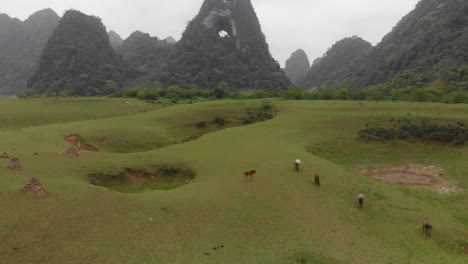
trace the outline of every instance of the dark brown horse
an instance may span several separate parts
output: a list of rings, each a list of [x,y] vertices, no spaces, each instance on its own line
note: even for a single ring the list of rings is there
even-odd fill
[[[424,222],[423,221],[423,225],[422,227],[423,231],[426,235],[427,237],[431,237],[431,232],[433,227],[432,226],[428,221],[426,218]]]
[[[246,181],[248,177],[250,177],[250,181],[252,181],[252,177],[255,173],[256,175],[256,170],[250,170],[252,171],[248,171],[244,172],[245,179]]]
[[[316,185],[319,186],[320,186],[320,176],[317,174],[315,174],[314,180]]]

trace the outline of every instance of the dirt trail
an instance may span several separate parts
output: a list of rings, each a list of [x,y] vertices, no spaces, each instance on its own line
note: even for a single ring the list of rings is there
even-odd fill
[[[429,189],[442,193],[449,193],[459,191],[459,188],[453,184],[451,184],[445,176],[443,170],[434,165],[406,164],[405,165],[381,167],[379,168],[369,168],[361,171],[362,173],[384,182],[396,185],[422,188]]]

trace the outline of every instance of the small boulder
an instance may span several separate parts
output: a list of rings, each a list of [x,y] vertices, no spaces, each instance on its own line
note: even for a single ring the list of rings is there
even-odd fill
[[[79,149],[76,147],[70,147],[64,154],[67,156],[78,157],[79,155]]]
[[[29,192],[33,193],[34,197],[39,198],[37,199],[42,199],[47,197],[47,194],[45,190],[42,186],[40,182],[36,178],[32,178],[29,182],[19,188],[19,191],[25,192]]]
[[[10,161],[10,165],[7,167],[11,170],[20,170],[22,169],[21,162],[19,158],[12,158]]]
[[[9,153],[10,152],[3,152],[0,156],[0,158],[2,158],[6,159],[10,158]]]

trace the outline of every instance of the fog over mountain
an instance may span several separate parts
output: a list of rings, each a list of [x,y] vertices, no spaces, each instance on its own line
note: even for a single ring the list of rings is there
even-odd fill
[[[52,9],[44,9],[34,13],[24,21],[11,17],[5,14],[0,14],[0,94],[12,94],[20,92],[25,88],[27,81],[32,75],[37,66],[38,60],[45,46],[47,41],[52,34],[60,18]]]

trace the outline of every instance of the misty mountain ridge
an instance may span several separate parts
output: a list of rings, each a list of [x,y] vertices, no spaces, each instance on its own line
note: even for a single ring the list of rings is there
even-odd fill
[[[60,18],[52,9],[45,9],[36,12],[23,21],[16,18],[12,18],[5,14],[0,14],[0,94],[17,94],[24,90],[28,80],[36,69],[39,58],[45,46],[47,41],[52,34]]]
[[[285,66],[284,71],[285,73],[294,84],[296,84],[305,77],[305,76],[308,72],[310,68],[310,63],[307,55],[305,51],[301,49],[299,49],[292,53],[292,54],[289,59],[285,62]]]
[[[124,41],[119,34],[112,30],[108,32],[109,39],[111,46],[115,49],[121,45],[122,45],[123,41]]]
[[[212,88],[224,80],[232,90],[282,90],[291,86],[290,80],[301,87],[323,89],[346,88],[357,90],[374,85],[385,84],[387,88],[422,87],[440,83],[451,89],[468,90],[468,2],[461,0],[421,0],[413,11],[407,15],[374,47],[359,37],[346,38],[337,42],[320,58],[315,59],[310,68],[306,71],[309,61],[305,52],[296,51],[289,58],[283,71],[272,57],[257,17],[250,0],[205,0],[197,16],[189,22],[181,39],[177,43],[173,37],[162,39],[137,31],[124,40],[114,31],[102,33],[105,28],[99,18],[99,23],[79,24],[87,19],[83,17],[75,21],[79,31],[70,26],[57,33],[60,18],[51,8],[38,11],[23,21],[0,13],[0,94],[18,94],[24,90],[28,79],[30,79],[29,93],[57,93],[64,91],[71,94],[83,95],[103,94],[144,83],[159,83],[165,86],[176,85],[187,87],[195,84],[201,88]],[[47,42],[48,50],[44,50]]]
[[[129,79],[133,78],[133,71],[116,53],[110,44],[109,37],[104,26],[99,18],[87,15],[75,10],[70,10],[65,13],[48,42],[41,56],[38,69],[28,82],[28,89],[31,93],[46,94],[65,92],[70,95],[101,95],[121,90]]]
[[[147,81],[158,81],[162,70],[170,53],[172,52],[174,45],[165,40],[160,40],[159,38],[150,36],[148,33],[144,33],[140,31],[135,31],[117,48],[117,52],[123,59],[126,62],[137,70],[138,77],[134,83],[146,82]]]
[[[369,53],[372,49],[372,44],[357,36],[346,38],[337,42],[321,57],[315,60],[309,71],[303,78],[299,80],[298,85],[308,89],[313,88],[324,88],[327,81],[331,80],[340,79],[343,74],[346,74],[346,70],[354,63],[356,59]]]

